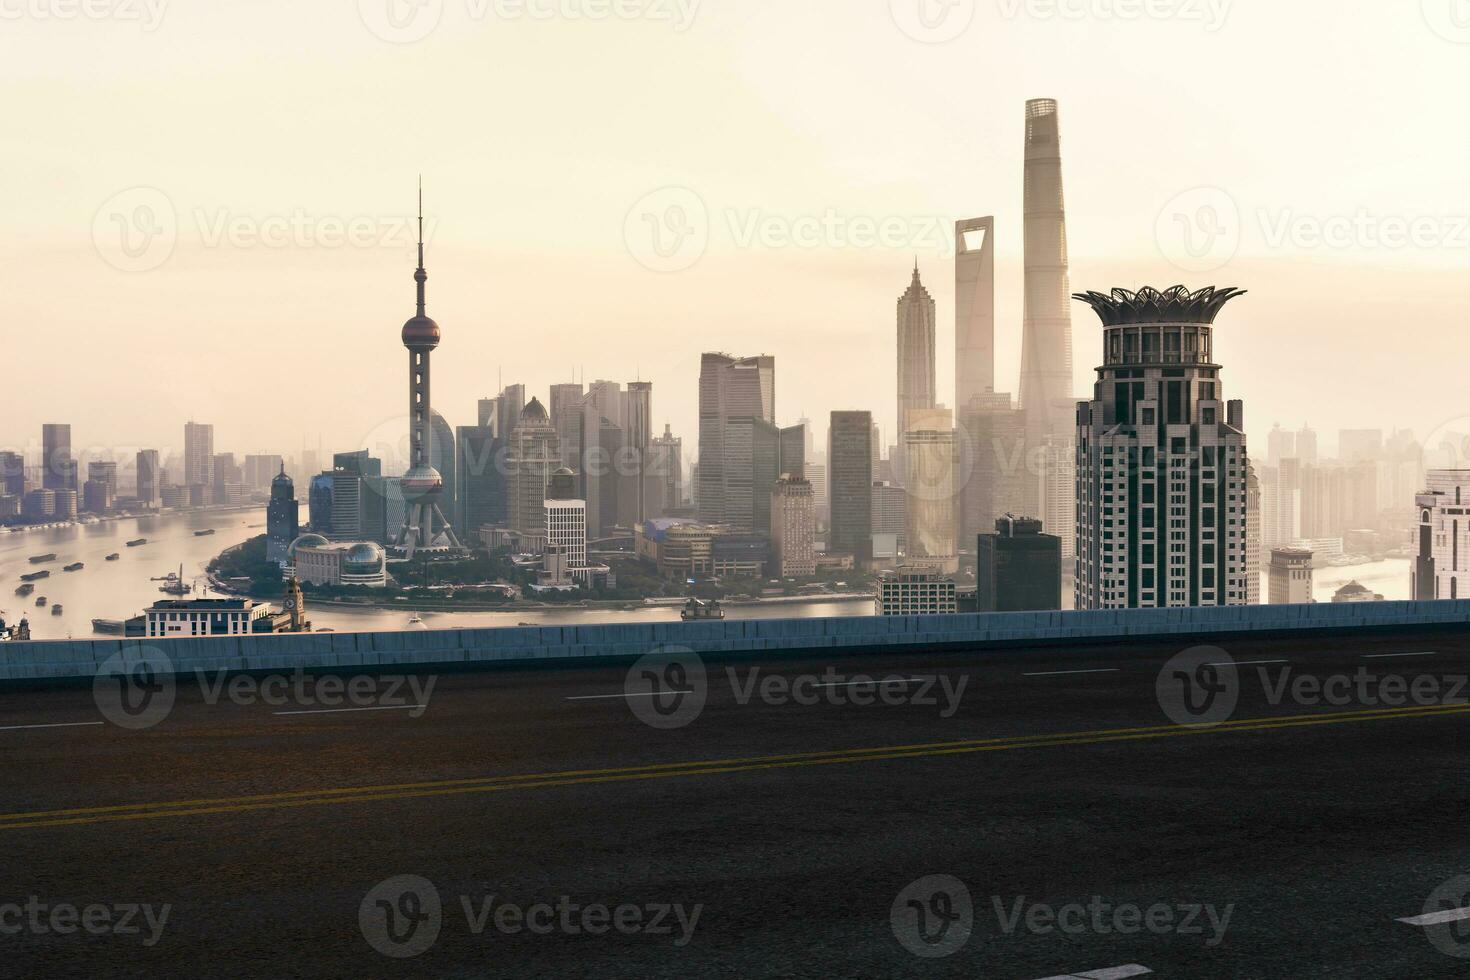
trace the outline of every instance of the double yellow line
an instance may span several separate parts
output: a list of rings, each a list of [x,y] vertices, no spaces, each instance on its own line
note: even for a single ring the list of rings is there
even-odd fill
[[[1246,719],[1209,726],[1162,726],[928,743],[856,749],[659,764],[635,767],[582,770],[298,791],[294,792],[0,814],[0,831],[56,827],[313,806],[322,806],[501,792],[565,786],[726,774],[802,767],[969,754],[1056,746],[1097,744],[1453,715],[1470,712],[1470,705],[1438,705]]]

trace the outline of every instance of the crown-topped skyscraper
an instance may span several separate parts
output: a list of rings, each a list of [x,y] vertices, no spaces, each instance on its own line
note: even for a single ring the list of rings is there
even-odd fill
[[[401,478],[401,490],[405,506],[404,522],[393,543],[409,559],[418,551],[442,551],[462,550],[462,545],[437,505],[443,490],[443,479],[430,460],[432,413],[430,375],[430,354],[440,343],[441,331],[437,323],[426,315],[426,270],[424,264],[422,189],[420,182],[419,195],[418,266],[414,275],[417,286],[417,312],[402,327],[402,342],[409,352],[409,410],[411,455],[408,472]],[[434,529],[436,519],[441,529],[436,536]]]

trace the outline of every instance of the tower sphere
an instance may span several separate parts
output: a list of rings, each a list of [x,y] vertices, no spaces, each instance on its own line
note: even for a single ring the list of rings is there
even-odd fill
[[[440,328],[434,320],[424,315],[417,315],[407,321],[402,329],[402,341],[404,346],[412,350],[432,350],[439,345],[441,338]]]
[[[410,503],[420,502],[426,499],[435,500],[443,491],[443,478],[436,469],[427,465],[420,465],[412,468],[402,477],[400,486],[403,499]]]

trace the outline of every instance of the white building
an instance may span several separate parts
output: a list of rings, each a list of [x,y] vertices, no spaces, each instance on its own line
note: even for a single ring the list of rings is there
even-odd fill
[[[313,585],[356,586],[383,588],[387,587],[386,554],[380,546],[371,542],[330,542],[321,535],[309,533],[297,538],[289,547],[286,574]]]
[[[162,600],[146,610],[146,636],[156,638],[244,635],[254,632],[254,621],[271,617],[270,605],[256,603],[249,599],[220,599]]]
[[[1413,573],[1413,598],[1422,600],[1470,598],[1470,470],[1462,469],[1429,470],[1426,476],[1426,489],[1415,497],[1418,514],[1418,552]]]
[[[1269,604],[1274,605],[1286,605],[1309,604],[1313,602],[1313,552],[1305,549],[1291,548],[1272,549],[1269,571]]]
[[[587,567],[587,505],[584,499],[546,499],[544,503],[547,526],[547,547],[558,549],[573,576]]]
[[[1076,609],[1245,605],[1248,601],[1246,534],[1248,525],[1247,454],[1241,401],[1225,401],[1213,352],[1213,322],[1237,290],[1208,288],[1192,293],[1177,285],[1167,291],[1114,289],[1108,296],[1090,291],[1085,297],[1104,325],[1104,366],[1100,367],[1093,400],[1078,405],[1077,540]]]
[[[788,477],[778,481],[772,495],[771,509],[772,543],[771,557],[773,574],[779,577],[810,577],[816,574],[815,532],[816,528],[815,500],[811,484],[805,479]]]
[[[875,603],[876,615],[883,616],[952,614],[957,612],[956,585],[933,566],[903,566],[896,570],[883,572],[879,580]]]

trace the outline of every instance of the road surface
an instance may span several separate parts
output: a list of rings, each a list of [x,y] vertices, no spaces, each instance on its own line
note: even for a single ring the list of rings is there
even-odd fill
[[[1470,634],[1458,630],[1392,637],[1261,639],[1180,655],[1185,643],[1158,643],[834,659],[707,661],[621,665],[382,679],[252,678],[219,687],[212,676],[150,687],[0,692],[0,943],[9,976],[697,977],[704,976],[1206,977],[1461,977],[1470,967],[1470,845],[1469,707]]]

